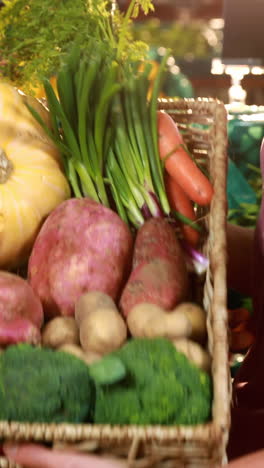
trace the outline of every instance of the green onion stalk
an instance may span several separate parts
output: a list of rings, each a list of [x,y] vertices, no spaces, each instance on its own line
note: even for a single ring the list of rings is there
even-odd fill
[[[37,112],[29,106],[30,110],[62,153],[65,172],[72,188],[73,195],[77,197],[89,197],[109,207],[110,205],[106,182],[104,178],[104,169],[114,129],[109,126],[109,115],[111,111],[111,103],[114,97],[121,87],[117,80],[118,66],[102,43],[91,40],[91,46],[82,55],[76,46],[59,70],[57,76],[57,83],[58,97],[48,79],[43,80],[48,106],[52,120],[53,130],[49,130]]]
[[[114,206],[121,218],[135,226],[139,227],[147,216],[169,215],[169,208],[163,178],[163,170],[158,151],[157,120],[157,103],[167,56],[165,56],[155,81],[151,99],[148,99],[150,65],[146,65],[144,44],[133,42],[130,33],[131,19],[137,16],[140,9],[146,14],[153,9],[152,0],[131,0],[129,7],[124,15],[118,11],[113,16],[107,9],[98,11],[92,2],[89,7],[97,19],[98,28],[95,37],[91,39],[85,50],[76,44],[58,71],[57,76],[57,96],[48,79],[43,80],[47,102],[52,121],[52,131],[48,129],[38,113],[29,106],[32,113],[60,150],[63,157],[64,169],[75,197],[89,197],[107,206]]]
[[[114,199],[117,206],[122,206],[127,212],[127,216],[132,224],[138,228],[146,218],[154,216],[169,216],[170,209],[165,190],[163,172],[163,165],[159,156],[157,126],[157,103],[164,70],[166,65],[167,56],[166,54],[160,67],[150,99],[148,97],[150,87],[149,76],[152,65],[146,62],[125,66],[123,79],[124,85],[115,97],[113,106],[112,119],[115,130],[115,137],[111,146],[111,151],[106,163],[106,171]]]
[[[97,37],[91,39],[84,51],[77,43],[57,72],[57,95],[47,78],[43,80],[47,102],[52,122],[52,131],[47,127],[39,115],[32,107],[28,106],[33,115],[47,132],[62,154],[65,172],[75,197],[89,197],[104,205],[115,209],[124,221],[138,229],[148,217],[165,216],[175,216],[170,210],[164,183],[164,163],[160,160],[158,144],[157,117],[158,97],[162,87],[169,51],[164,56],[153,84],[151,93],[149,98],[151,65],[141,51],[143,44],[130,43],[129,26],[131,18],[138,14],[139,5],[146,14],[152,7],[151,0],[132,0],[125,15],[117,14],[113,17],[107,12],[98,12],[98,28]]]
[[[165,191],[163,176],[163,167],[159,157],[156,114],[159,90],[167,56],[165,56],[156,79],[150,100],[148,94],[150,85],[149,78],[151,67],[146,61],[125,64],[117,61],[115,54],[111,55],[106,47],[99,41],[91,41],[91,45],[83,55],[76,46],[57,73],[58,97],[48,79],[43,80],[47,102],[51,117],[53,130],[50,131],[35,110],[29,106],[30,110],[63,154],[64,169],[72,188],[73,195],[77,197],[89,197],[107,206],[114,206],[122,219],[137,227],[143,224],[145,219],[150,216],[169,215],[170,210]]]

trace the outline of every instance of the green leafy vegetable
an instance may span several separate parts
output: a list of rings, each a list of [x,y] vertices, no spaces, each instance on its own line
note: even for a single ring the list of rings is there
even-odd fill
[[[0,355],[0,420],[11,421],[39,422],[68,422],[77,423],[91,420],[95,401],[95,386],[90,376],[88,366],[81,360],[67,353],[54,351],[47,348],[37,348],[26,344],[12,345]]]
[[[81,50],[85,50],[91,38],[101,40],[113,50],[116,46],[116,37],[120,37],[118,48],[120,57],[135,59],[141,57],[146,53],[147,47],[142,41],[132,41],[130,31],[131,15],[136,16],[141,8],[145,14],[153,7],[151,0],[131,0],[129,10],[124,18],[122,12],[116,11],[114,17],[111,13],[111,1],[99,0],[5,0],[5,4],[0,10],[0,76],[4,77],[25,90],[33,92],[34,86],[38,86],[43,77],[49,78],[54,75],[62,62],[74,45],[78,44]]]
[[[177,351],[171,342],[163,338],[147,339],[132,339],[120,349],[114,352],[110,356],[118,357],[123,363],[127,372],[125,378],[110,386],[97,386],[97,393],[94,420],[95,423],[126,424],[138,424],[142,425],[153,424],[195,424],[204,423],[210,419],[212,399],[212,382],[210,376],[191,363],[182,353]]]
[[[110,355],[106,355],[105,357],[89,365],[89,373],[91,377],[96,383],[96,384],[101,386],[104,385],[110,385],[120,381],[124,379],[126,375],[126,369],[122,361],[118,357]]]

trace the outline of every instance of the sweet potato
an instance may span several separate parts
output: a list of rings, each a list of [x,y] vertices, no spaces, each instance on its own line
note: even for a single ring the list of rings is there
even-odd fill
[[[24,279],[15,274],[4,271],[0,271],[0,320],[3,322],[10,322],[17,318],[23,318],[28,320],[38,328],[42,327],[43,319],[43,311],[41,303],[39,299],[32,289],[28,282]]]
[[[174,229],[166,218],[151,218],[145,222],[142,227],[138,230],[135,242],[133,257],[133,269],[135,268],[143,262],[147,262],[157,257],[164,257],[170,260],[174,260],[182,264],[184,262],[182,250]]]
[[[186,298],[188,286],[188,276],[186,263],[181,246],[176,236],[174,229],[169,223],[167,219],[159,217],[147,220],[137,233],[133,255],[133,270],[122,293],[120,301],[120,306],[122,313],[126,316],[134,305],[144,302],[155,304],[160,307],[166,310],[173,309],[178,303]]]
[[[174,262],[162,257],[158,257],[148,262],[144,262],[137,266],[132,272],[122,293],[120,301],[120,308],[123,315],[127,316],[132,308],[136,305],[142,303],[152,303],[166,310],[171,310],[181,301],[185,298],[187,291],[186,273],[184,267],[180,264],[178,265]]]
[[[49,318],[58,315],[74,315],[74,306],[79,297],[84,293],[93,290],[101,291],[111,296],[113,300],[117,300],[123,284],[127,276],[131,261],[133,241],[132,235],[128,227],[115,212],[88,198],[79,199],[75,198],[67,200],[58,206],[48,217],[44,223],[37,237],[29,260],[28,275],[29,281],[33,288],[40,298],[44,307],[45,316]]]

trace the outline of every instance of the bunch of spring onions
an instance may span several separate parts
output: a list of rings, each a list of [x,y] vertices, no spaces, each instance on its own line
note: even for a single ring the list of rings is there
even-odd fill
[[[150,99],[148,97],[150,84],[149,77],[151,66],[147,61],[126,63],[116,60],[116,53],[109,54],[109,50],[101,41],[91,41],[90,47],[83,55],[75,48],[57,74],[57,82],[58,98],[48,79],[44,80],[45,93],[53,124],[53,132],[45,128],[63,155],[65,172],[71,185],[74,196],[79,197],[87,196],[105,205],[114,207],[122,219],[136,227],[140,226],[148,216],[168,215],[170,211],[163,179],[163,167],[159,157],[158,146],[157,123],[156,119],[158,97],[166,64],[167,55],[165,55],[154,84]],[[37,120],[45,126],[39,115],[30,107]]]

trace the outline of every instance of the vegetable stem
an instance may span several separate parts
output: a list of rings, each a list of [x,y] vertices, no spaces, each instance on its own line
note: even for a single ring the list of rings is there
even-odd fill
[[[151,135],[153,143],[153,158],[151,159],[152,163],[152,174],[155,174],[156,177],[155,182],[155,188],[158,194],[164,213],[169,214],[170,210],[169,203],[166,195],[162,165],[160,161],[158,143],[157,116],[158,98],[163,76],[163,72],[166,65],[167,61],[170,51],[168,50],[163,57],[156,76],[154,83],[150,102],[149,107],[151,127]]]
[[[189,225],[190,226],[194,229],[199,232],[202,232],[202,228],[194,221],[185,216],[181,213],[179,211],[173,210],[172,210],[171,214],[177,218],[185,224]]]

